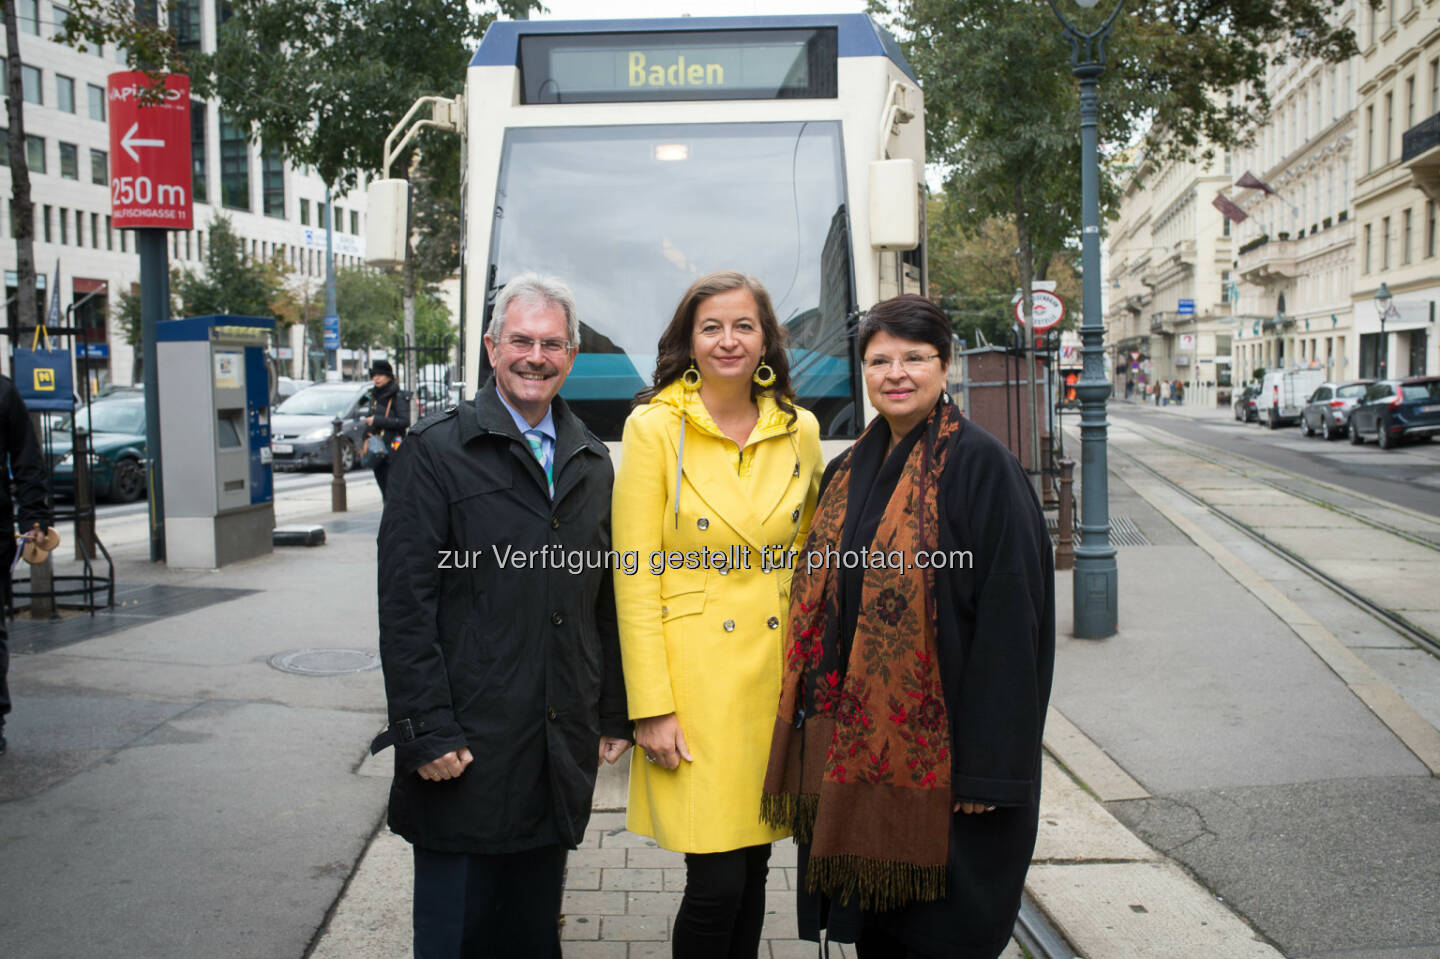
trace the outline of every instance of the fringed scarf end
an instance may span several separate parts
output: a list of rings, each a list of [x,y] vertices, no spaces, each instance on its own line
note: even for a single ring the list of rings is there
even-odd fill
[[[858,898],[861,909],[876,912],[892,910],[915,902],[945,899],[947,893],[946,868],[942,865],[923,866],[897,861],[879,861],[851,855],[810,858],[805,879],[807,891],[822,892],[839,902],[846,902]]]
[[[790,830],[797,841],[807,843],[811,841],[820,797],[814,794],[795,794],[787,793],[763,793],[761,800],[761,821],[774,828]]]

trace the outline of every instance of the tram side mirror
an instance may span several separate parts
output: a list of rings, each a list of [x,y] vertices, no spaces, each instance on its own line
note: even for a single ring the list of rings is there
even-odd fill
[[[409,182],[404,179],[379,179],[371,182],[367,190],[366,260],[372,267],[388,269],[404,265],[408,220]]]
[[[920,242],[919,193],[915,162],[910,159],[875,160],[869,163],[869,222],[870,244],[876,250],[904,251],[916,249]]]

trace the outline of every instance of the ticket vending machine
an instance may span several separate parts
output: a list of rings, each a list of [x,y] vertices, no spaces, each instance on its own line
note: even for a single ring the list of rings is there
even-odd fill
[[[171,320],[158,324],[156,329],[167,563],[177,567],[210,568],[272,552],[274,516],[270,437],[270,384],[266,356],[275,322],[270,318],[218,315]]]

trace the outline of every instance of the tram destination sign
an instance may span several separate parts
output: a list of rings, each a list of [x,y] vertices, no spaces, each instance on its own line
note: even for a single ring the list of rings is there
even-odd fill
[[[142,72],[121,72],[108,75],[107,84],[110,144],[110,184],[113,226],[123,228],[192,229],[190,81],[187,76],[172,74],[164,77],[164,87],[156,103],[142,102],[144,91],[154,88],[154,82]]]
[[[661,31],[602,34],[540,34],[520,37],[519,53],[523,104],[727,99],[834,98],[837,94],[837,36],[834,27],[706,31]]]

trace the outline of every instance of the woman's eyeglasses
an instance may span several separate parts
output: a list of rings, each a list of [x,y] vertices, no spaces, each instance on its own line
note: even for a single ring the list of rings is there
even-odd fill
[[[867,374],[880,374],[889,372],[897,363],[907,373],[913,374],[923,372],[928,369],[930,362],[938,358],[938,353],[927,354],[909,353],[897,360],[885,355],[874,355],[863,360],[863,367]]]

